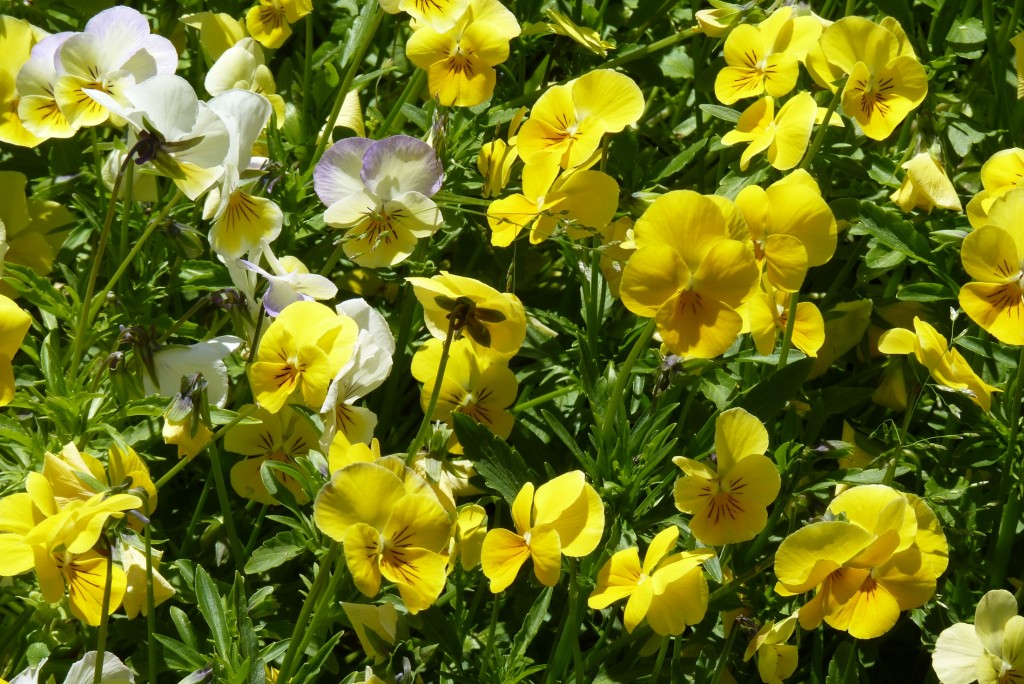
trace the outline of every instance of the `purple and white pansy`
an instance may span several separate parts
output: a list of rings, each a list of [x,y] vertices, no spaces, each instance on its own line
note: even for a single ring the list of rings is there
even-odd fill
[[[443,170],[433,148],[418,139],[398,134],[378,141],[361,138],[351,138],[340,141],[327,150],[314,171],[314,189],[327,208],[324,217],[327,224],[346,230],[343,240],[344,253],[357,264],[372,268],[394,266],[412,255],[418,240],[430,237],[441,227],[441,213],[431,197],[439,191],[443,181]]]

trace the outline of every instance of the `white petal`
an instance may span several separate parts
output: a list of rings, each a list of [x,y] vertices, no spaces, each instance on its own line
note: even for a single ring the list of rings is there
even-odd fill
[[[208,92],[212,95],[218,95],[234,88],[246,88],[251,85],[254,78],[257,65],[256,58],[247,50],[236,45],[226,50],[208,71],[204,84]]]
[[[937,639],[932,660],[934,669],[940,681],[944,684],[969,684],[977,679],[976,669],[978,661],[984,654],[984,648],[976,636],[974,627],[964,623],[957,623],[944,630]]]
[[[74,663],[69,670],[63,684],[91,684],[94,680],[94,673],[97,651],[89,651],[79,660]],[[125,666],[123,662],[110,652],[105,652],[104,655],[100,683],[105,684],[109,682],[135,682],[134,677],[130,669]]]
[[[1018,606],[1013,594],[1005,590],[994,590],[986,593],[979,602],[976,611],[975,628],[978,638],[987,651],[1002,659],[1003,632],[1006,623],[1018,613]]]
[[[184,79],[175,75],[158,75],[131,88],[124,94],[135,108],[145,112],[147,118],[168,141],[176,141],[184,139],[195,128],[199,112],[199,104],[197,96],[189,83]]]
[[[229,137],[231,141],[227,155],[227,160],[234,163],[238,169],[245,169],[248,165],[254,143],[266,125],[272,110],[270,103],[264,96],[244,90],[232,89],[209,100],[209,107],[221,117],[228,128]]]

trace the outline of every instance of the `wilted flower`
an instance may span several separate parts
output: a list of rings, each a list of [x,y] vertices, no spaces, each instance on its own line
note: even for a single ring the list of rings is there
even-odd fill
[[[917,208],[929,213],[936,207],[953,211],[962,211],[962,206],[959,198],[942,165],[929,152],[922,152],[901,166],[906,172],[901,188],[890,195],[890,199],[898,205],[902,211],[909,212]]]

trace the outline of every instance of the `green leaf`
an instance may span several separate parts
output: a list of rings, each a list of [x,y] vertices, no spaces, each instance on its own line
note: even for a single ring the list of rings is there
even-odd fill
[[[198,605],[199,609],[210,628],[217,653],[224,659],[228,659],[230,640],[225,609],[218,591],[211,577],[201,566],[197,564],[195,576],[195,587]]]
[[[896,298],[903,301],[921,301],[919,302],[950,300],[955,299],[955,294],[951,293],[942,283],[912,283],[901,288],[897,293]]]
[[[596,479],[598,468],[596,462],[583,450],[579,446],[566,429],[556,417],[545,409],[541,409],[541,414],[547,424],[563,444],[574,456],[584,469],[590,479]]]
[[[703,138],[691,145],[671,159],[657,174],[652,180],[653,183],[669,177],[677,173],[687,166],[707,144],[707,138]]]
[[[456,434],[467,458],[472,461],[476,470],[490,487],[496,491],[511,505],[523,485],[530,480],[530,472],[521,456],[500,438],[469,417],[454,411],[452,415]]]
[[[192,627],[191,622],[185,613],[179,607],[173,606],[169,609],[170,616],[181,639],[190,649],[198,649],[198,640]]]
[[[800,390],[815,363],[814,358],[804,358],[789,364],[753,387],[737,404],[764,421],[772,419],[776,413],[784,407],[785,403],[795,396]]]
[[[283,531],[270,538],[254,551],[244,567],[244,573],[249,574],[261,573],[279,566],[301,554],[305,549],[305,545],[297,543],[295,534],[290,531]]]
[[[525,657],[527,649],[534,639],[545,620],[554,588],[547,587],[536,599],[513,642],[510,658],[514,663]]]
[[[866,201],[859,203],[860,215],[855,220],[849,231],[854,235],[870,235],[880,243],[913,259],[926,264],[932,264],[932,249],[927,239],[918,232],[913,224],[893,212],[878,207]]]
[[[158,634],[152,635],[163,647],[163,658],[172,669],[189,672],[213,667],[211,662],[197,651],[174,639]]]
[[[829,666],[826,684],[857,684],[859,680],[859,669],[856,650],[849,642],[844,642],[837,648]]]
[[[731,123],[738,123],[740,119],[740,112],[730,108],[718,105],[708,104],[700,104],[700,109],[711,116],[725,121]]]
[[[678,46],[665,55],[660,62],[660,68],[662,72],[667,78],[676,79],[692,79],[694,75],[694,66],[692,58],[688,55],[684,46]]]

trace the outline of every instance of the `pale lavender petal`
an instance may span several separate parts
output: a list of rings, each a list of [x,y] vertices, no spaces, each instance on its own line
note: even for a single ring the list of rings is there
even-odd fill
[[[268,278],[270,286],[263,298],[263,303],[268,315],[272,317],[278,316],[282,310],[290,304],[299,301],[312,299],[312,297],[296,291],[292,287],[285,283],[280,282],[278,278],[272,276]]]
[[[263,269],[259,266],[252,262],[244,259],[240,259],[236,260],[241,263],[242,266],[248,270],[256,273],[269,279],[275,276]]]
[[[52,69],[56,70],[56,60],[57,54],[66,40],[76,34],[73,32],[62,32],[47,36],[32,47],[31,52],[31,58],[44,60]]]
[[[360,175],[364,155],[369,147],[373,144],[372,140],[364,138],[347,138],[336,143],[326,151],[315,167],[313,178],[315,191],[325,206],[330,206],[339,200],[364,188]]]
[[[396,135],[374,142],[367,150],[363,158],[361,177],[367,188],[376,195],[389,199],[406,192],[415,191],[429,197],[433,195],[440,189],[443,179],[443,172],[440,162],[431,146],[413,137],[401,135]]]

